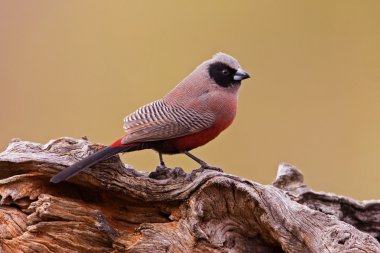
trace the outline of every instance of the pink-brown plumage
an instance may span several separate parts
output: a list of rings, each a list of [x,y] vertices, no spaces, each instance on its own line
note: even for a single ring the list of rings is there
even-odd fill
[[[236,115],[238,94],[242,79],[250,78],[248,74],[242,70],[236,59],[224,53],[218,53],[213,58],[202,63],[191,73],[164,97],[142,107],[125,117],[124,122],[125,135],[106,148],[69,167],[50,180],[56,183],[71,177],[80,171],[108,157],[120,152],[129,152],[149,148],[159,152],[161,165],[164,165],[161,154],[169,154],[184,153],[204,166],[208,164],[188,153],[188,151],[203,145],[215,138],[232,123]]]
[[[223,87],[213,82],[208,73],[208,68],[210,63],[219,61],[228,63],[233,69],[238,69],[241,67],[233,57],[220,53],[210,60],[206,61],[199,66],[163,98],[149,104],[140,108],[126,117],[125,120],[124,128],[127,133],[126,137],[122,140],[122,144],[127,144],[142,141],[153,141],[166,140],[170,139],[170,143],[176,143],[176,147],[186,146],[186,150],[190,150],[204,144],[213,139],[222,131],[230,125],[235,117],[236,113],[239,85],[228,87]],[[186,140],[187,145],[180,145],[182,140]],[[173,138],[181,138],[178,140],[172,141]],[[178,153],[185,149],[179,148]],[[176,116],[174,111],[178,111]],[[201,136],[203,140],[198,140]],[[163,115],[158,114],[161,111]],[[195,133],[201,133],[199,136]]]

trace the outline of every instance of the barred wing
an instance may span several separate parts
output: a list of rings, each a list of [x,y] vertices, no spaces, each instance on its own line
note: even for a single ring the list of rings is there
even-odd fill
[[[127,133],[126,137],[122,140],[123,144],[142,141],[154,141],[179,137],[198,132],[208,128],[214,124],[215,116],[213,113],[209,112],[200,113],[194,110],[184,108],[180,106],[175,106],[168,104],[161,100],[157,100],[140,108],[133,113],[127,116],[124,120],[124,128]]]

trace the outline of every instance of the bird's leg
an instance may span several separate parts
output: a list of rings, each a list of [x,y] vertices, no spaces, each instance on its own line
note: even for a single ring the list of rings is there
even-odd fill
[[[167,179],[169,176],[170,178],[170,173],[171,169],[166,167],[165,163],[163,159],[162,154],[161,152],[158,152],[159,156],[160,163],[156,168],[156,170],[149,173],[149,177],[151,178],[158,179]]]
[[[163,157],[161,152],[159,152],[159,157],[160,163],[159,167],[164,168],[166,168],[165,161],[164,163]]]
[[[200,159],[189,152],[185,150],[183,153],[201,165],[201,168],[200,168],[194,171],[197,172],[202,172],[206,169],[214,170],[218,171],[223,172],[223,170],[219,168],[208,165],[206,162]]]
[[[198,158],[189,152],[185,150],[183,153],[198,163],[203,167],[210,167],[206,162]]]

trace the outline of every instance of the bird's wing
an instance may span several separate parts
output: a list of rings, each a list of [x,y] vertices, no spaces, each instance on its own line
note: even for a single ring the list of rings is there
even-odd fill
[[[127,134],[122,140],[122,144],[144,141],[155,141],[174,138],[198,132],[211,127],[215,121],[215,114],[208,112],[201,113],[194,110],[184,108],[180,106],[173,106],[161,100],[157,100],[140,108],[133,113],[124,118],[124,128]]]

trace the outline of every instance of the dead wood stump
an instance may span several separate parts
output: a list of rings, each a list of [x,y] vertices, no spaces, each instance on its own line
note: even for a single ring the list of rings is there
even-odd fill
[[[56,185],[49,183],[49,178],[62,169],[102,147],[84,140],[61,138],[43,145],[14,139],[0,156],[0,252],[232,252],[380,252],[380,201],[358,201],[328,193],[314,192],[304,185],[302,174],[292,165],[280,164],[276,181],[271,185],[264,185],[235,176],[215,171],[207,170],[201,173],[186,173],[180,168],[159,170],[152,173],[139,172],[122,164],[118,158],[113,157],[81,173],[70,180]]]

